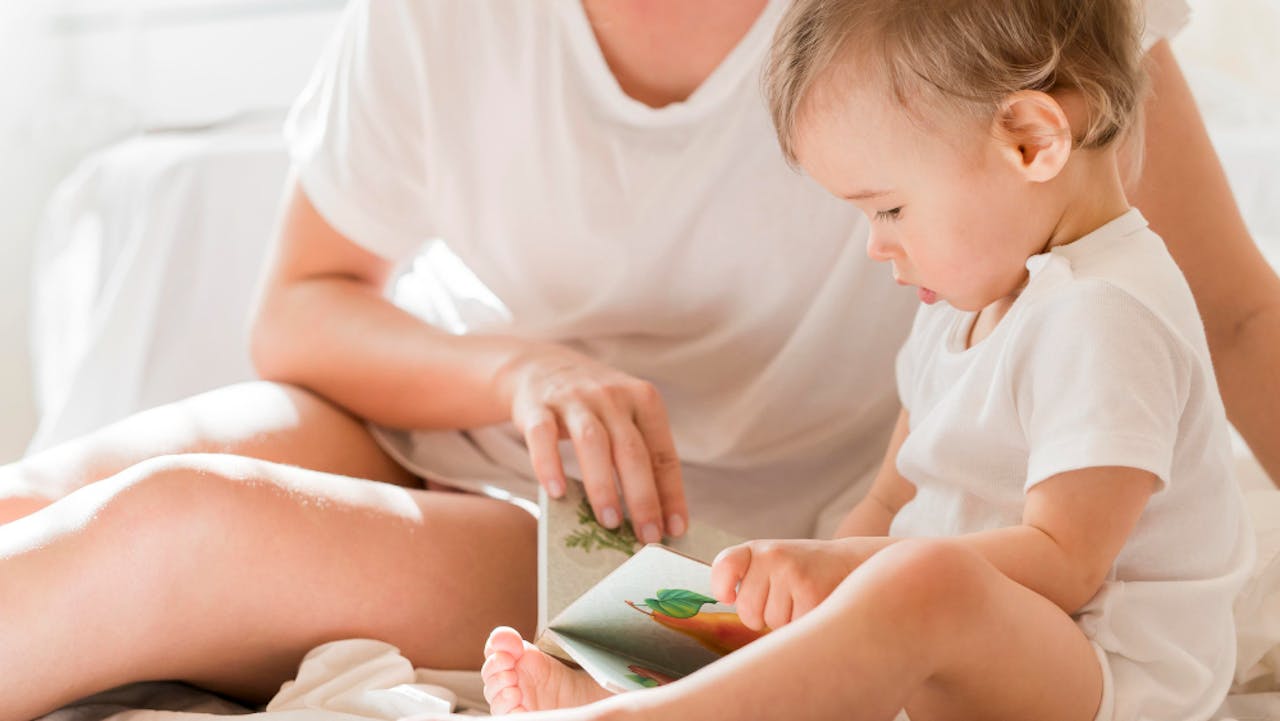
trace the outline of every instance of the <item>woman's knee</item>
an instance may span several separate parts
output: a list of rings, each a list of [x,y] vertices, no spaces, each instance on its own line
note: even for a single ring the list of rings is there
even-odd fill
[[[86,497],[94,526],[103,531],[126,533],[136,540],[155,538],[165,543],[178,544],[185,539],[204,540],[226,536],[264,508],[253,501],[269,488],[264,463],[243,457],[214,454],[179,454],[154,457],[137,463],[98,484],[85,487],[75,495]]]
[[[316,424],[320,433],[333,424],[352,429],[359,424],[312,393],[296,387],[261,381],[253,381],[227,386],[141,411],[77,437],[65,440],[0,469],[0,480],[7,476],[18,477],[56,499],[84,485],[106,479],[151,459],[185,453],[232,453],[285,461],[291,450],[306,446],[304,438]]]

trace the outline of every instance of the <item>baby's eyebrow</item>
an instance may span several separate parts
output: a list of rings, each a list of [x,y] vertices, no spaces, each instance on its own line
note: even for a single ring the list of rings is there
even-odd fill
[[[873,198],[888,194],[890,190],[864,190],[844,196],[845,199],[853,201],[862,200]]]

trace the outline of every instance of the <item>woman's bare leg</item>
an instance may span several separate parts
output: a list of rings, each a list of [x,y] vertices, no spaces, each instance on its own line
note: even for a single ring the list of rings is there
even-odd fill
[[[254,382],[225,387],[137,414],[14,463],[0,467],[0,524],[28,514],[88,483],[107,478],[143,460],[165,455],[194,452],[230,453],[337,474],[412,486],[418,481],[388,457],[374,441],[363,423],[339,408],[309,392],[294,387],[266,382]]]
[[[417,665],[450,668],[478,668],[486,632],[495,625],[512,625],[526,634],[533,631],[536,557],[534,519],[514,506],[471,495],[413,490],[237,456],[189,454],[146,460],[67,496],[49,507],[0,528],[0,721],[26,719],[93,692],[140,679],[181,679],[251,701],[265,700],[293,675],[303,654],[321,642],[350,637],[378,638],[397,645]]]

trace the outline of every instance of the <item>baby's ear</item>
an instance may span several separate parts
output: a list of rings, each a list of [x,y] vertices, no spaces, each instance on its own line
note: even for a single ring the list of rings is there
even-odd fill
[[[1073,146],[1070,122],[1062,106],[1049,94],[1038,91],[1018,91],[1006,97],[1000,106],[995,118],[995,135],[1005,158],[1031,182],[1046,182],[1055,178],[1066,164]]]

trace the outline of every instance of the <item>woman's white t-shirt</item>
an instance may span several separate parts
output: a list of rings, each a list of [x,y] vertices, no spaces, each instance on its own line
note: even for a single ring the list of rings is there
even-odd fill
[[[866,222],[858,212],[785,164],[758,83],[761,64],[786,1],[773,0],[729,56],[688,100],[654,110],[626,96],[610,72],[579,0],[498,3],[475,0],[353,0],[321,64],[290,116],[286,132],[299,181],[320,214],[350,240],[409,269],[394,289],[395,302],[449,333],[483,332],[559,341],[657,385],[668,408],[694,517],[749,536],[807,536],[827,505],[856,496],[881,458],[898,407],[893,380],[894,355],[905,337],[918,301],[865,255]],[[465,432],[374,429],[386,449],[418,474],[500,496],[529,499],[537,492],[523,443],[510,424]],[[1182,0],[1152,0],[1153,37],[1174,30],[1186,16]]]

